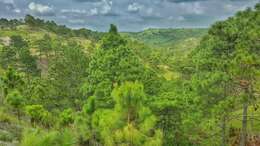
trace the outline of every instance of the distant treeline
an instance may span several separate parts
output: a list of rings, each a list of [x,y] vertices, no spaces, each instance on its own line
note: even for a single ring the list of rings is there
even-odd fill
[[[93,40],[99,40],[103,35],[103,33],[101,32],[93,31],[85,28],[77,29],[73,29],[69,28],[64,25],[59,25],[53,21],[49,21],[49,20],[46,21],[42,19],[36,18],[30,15],[26,15],[24,19],[11,19],[9,20],[5,18],[1,18],[0,21],[0,28],[5,29],[3,28],[16,29],[17,26],[22,25],[27,25],[31,27],[40,28],[44,29],[57,34],[57,35],[61,35],[71,37],[82,37]]]

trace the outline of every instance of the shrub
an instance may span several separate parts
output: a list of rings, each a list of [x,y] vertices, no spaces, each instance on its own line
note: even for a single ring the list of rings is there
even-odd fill
[[[0,131],[0,141],[11,142],[13,139],[14,135],[5,131]]]
[[[6,96],[6,102],[16,110],[18,118],[20,117],[20,112],[19,108],[21,108],[24,104],[24,98],[18,90],[15,90],[11,92]]]
[[[29,115],[31,118],[31,123],[34,124],[39,123],[43,125],[43,126],[50,127],[51,123],[51,112],[50,114],[47,110],[46,111],[42,105],[29,105],[28,107],[27,105],[25,109],[28,116]]]
[[[60,123],[62,126],[66,126],[73,123],[74,121],[74,117],[72,109],[67,109],[63,111],[60,115]]]
[[[55,131],[51,131],[47,132],[42,130],[37,130],[33,129],[35,130],[26,130],[23,134],[21,142],[21,146],[75,146],[73,137],[68,130],[60,131],[62,132]]]

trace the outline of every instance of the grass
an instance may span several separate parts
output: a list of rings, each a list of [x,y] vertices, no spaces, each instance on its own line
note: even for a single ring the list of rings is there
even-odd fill
[[[248,132],[250,133],[259,135],[260,133],[260,111],[259,109],[255,111],[255,108],[252,106],[250,106],[248,110]],[[241,129],[242,123],[242,113],[243,113],[242,109],[237,111],[236,111],[231,114],[234,115],[231,121],[230,122],[231,127]]]
[[[11,133],[10,133],[7,131],[1,130],[0,128],[0,141],[8,142],[12,142],[13,138],[14,137],[16,137]]]
[[[33,46],[33,42],[34,42],[37,40],[42,39],[45,34],[47,34],[53,39],[61,41],[61,42],[65,43],[69,41],[75,41],[79,43],[84,46],[89,46],[91,42],[90,40],[84,38],[76,37],[70,37],[69,39],[67,38],[62,36],[62,37],[59,36],[54,33],[50,32],[40,28],[32,28],[25,25],[23,25],[13,30],[9,29],[0,29],[0,37],[9,37],[15,35],[19,35],[21,36],[29,42],[30,46]]]
[[[0,124],[2,122],[3,123],[7,123],[12,124],[10,123],[17,124],[19,122],[17,118],[17,117],[14,116],[7,111],[8,110],[4,108],[0,108]]]
[[[71,132],[66,130],[62,131],[64,132],[52,131],[46,131],[39,129],[27,129],[23,134],[23,138],[21,142],[21,146],[74,146],[75,140],[73,137]]]

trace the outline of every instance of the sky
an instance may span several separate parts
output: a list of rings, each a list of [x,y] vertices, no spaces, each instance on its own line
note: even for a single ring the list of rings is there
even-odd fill
[[[57,23],[73,28],[87,28],[99,31],[106,31],[111,23],[116,24],[120,31],[140,31],[149,28],[201,28],[208,27],[216,21],[223,20],[233,15],[238,11],[246,9],[248,7],[253,7],[259,0],[0,0],[0,17],[9,19],[18,18],[18,19],[23,18],[27,13],[37,17],[48,20],[53,20]]]

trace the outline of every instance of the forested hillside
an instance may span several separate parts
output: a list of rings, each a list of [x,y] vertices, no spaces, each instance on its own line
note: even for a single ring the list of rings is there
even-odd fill
[[[207,29],[149,29],[142,32],[118,32],[117,26],[111,24],[109,32],[98,32],[87,29],[71,29],[63,25],[59,25],[52,21],[47,21],[28,15],[22,20],[15,20],[0,19],[0,146],[160,146],[260,146],[260,113],[259,108],[260,82],[260,4],[256,4],[255,8],[239,12],[226,20],[217,22]]]
[[[180,43],[184,41],[182,40],[192,39],[197,40],[207,33],[207,29],[200,28],[186,29],[174,29],[168,28],[170,29],[148,29],[141,32],[129,32],[121,33],[135,40],[137,40],[146,44],[152,47],[166,48],[166,47],[170,48],[177,44],[175,43]]]

